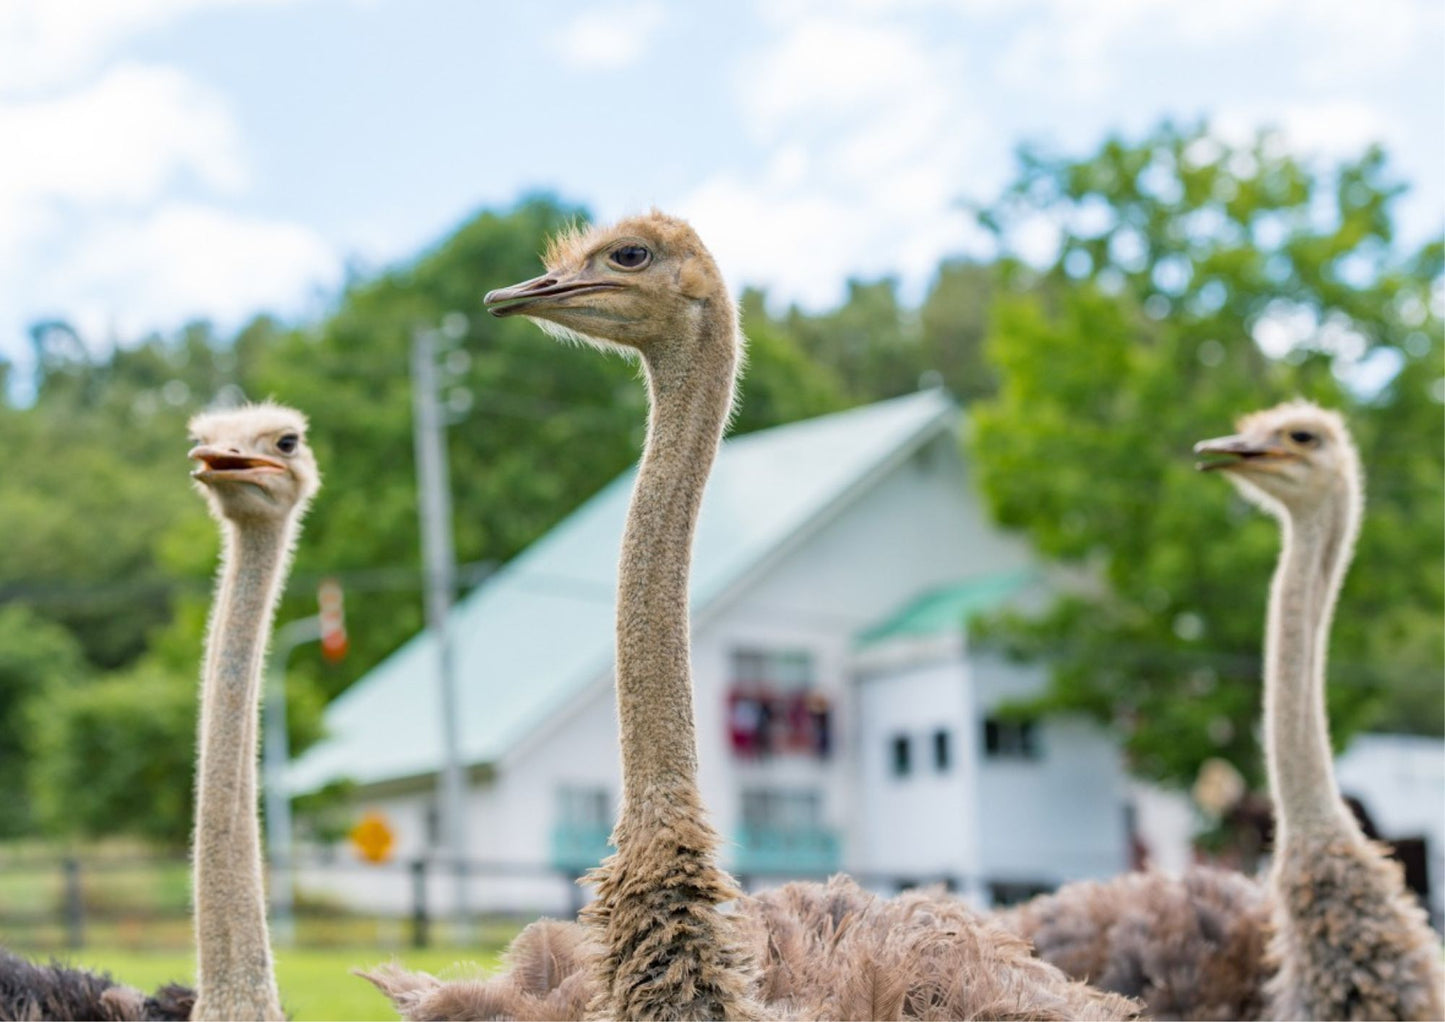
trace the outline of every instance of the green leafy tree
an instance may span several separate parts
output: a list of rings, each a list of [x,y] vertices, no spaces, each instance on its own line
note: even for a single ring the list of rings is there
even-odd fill
[[[966,404],[992,394],[998,385],[995,374],[984,353],[990,312],[1000,288],[1000,270],[993,264],[952,258],[942,263],[919,310],[921,372],[928,368],[938,373],[946,387]]]
[[[194,753],[194,695],[218,549],[218,531],[187,479],[185,420],[212,400],[271,397],[306,410],[325,483],[309,518],[277,623],[315,613],[318,580],[335,575],[344,581],[351,653],[342,665],[326,664],[314,644],[297,649],[287,678],[288,719],[295,751],[316,740],[325,703],[423,626],[408,354],[415,329],[446,327],[452,346],[443,355],[458,560],[479,569],[463,576],[464,589],[522,549],[638,457],[646,402],[636,366],[621,358],[591,359],[549,340],[529,323],[486,316],[480,300],[487,289],[535,275],[546,236],[584,211],[541,195],[502,212],[483,211],[416,259],[378,274],[354,277],[319,323],[291,324],[260,316],[232,338],[219,337],[204,323],[99,354],[63,322],[36,328],[41,367],[35,405],[0,408],[0,438],[12,454],[0,482],[0,529],[25,541],[0,548],[0,601],[24,602],[35,618],[70,633],[103,680],[83,671],[46,699],[48,719],[37,729],[32,786],[50,831],[91,835],[126,831],[179,842],[189,827],[189,761]],[[841,408],[847,401],[835,375],[810,361],[790,334],[758,319],[736,432],[760,428]],[[0,730],[26,731],[20,703],[0,693]],[[80,793],[74,789],[104,762],[107,780]]]
[[[54,689],[32,715],[35,754],[30,780],[36,811],[46,832],[60,836],[89,837],[110,834],[131,834],[181,848],[187,842],[192,819],[197,681],[145,665],[86,684],[73,684]]]
[[[1262,627],[1268,580],[1278,548],[1276,525],[1248,507],[1220,480],[1193,472],[1189,448],[1197,439],[1229,432],[1237,415],[1301,394],[1345,411],[1369,474],[1367,519],[1333,632],[1329,697],[1336,741],[1374,722],[1439,734],[1442,726],[1442,450],[1439,310],[1430,297],[1442,278],[1438,243],[1403,258],[1394,243],[1391,204],[1399,192],[1378,149],[1325,173],[1293,157],[1267,132],[1242,148],[1224,144],[1202,127],[1181,130],[1167,123],[1136,144],[1113,138],[1083,160],[1024,153],[1018,181],[983,216],[1008,256],[1020,229],[1043,221],[1059,230],[1059,256],[1041,272],[1007,259],[1014,290],[995,306],[989,349],[1002,389],[973,414],[971,447],[987,497],[1001,522],[1025,531],[1045,556],[1082,567],[1084,580],[1039,617],[996,620],[993,636],[1018,655],[1051,660],[1052,686],[1034,710],[1083,711],[1121,731],[1135,770],[1150,777],[1188,784],[1205,758],[1223,755],[1257,782]]]
[[[30,762],[35,750],[34,734],[30,724],[33,715],[45,712],[47,695],[81,680],[87,673],[83,655],[71,634],[65,628],[40,618],[23,605],[0,606],[0,789],[11,794],[0,802],[0,836],[12,836],[27,831],[35,821],[31,800],[25,796]]]

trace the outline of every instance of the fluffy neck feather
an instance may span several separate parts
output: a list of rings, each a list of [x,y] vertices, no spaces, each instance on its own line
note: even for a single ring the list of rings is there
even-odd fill
[[[727,366],[688,365],[684,359],[652,358],[645,361],[651,404],[647,438],[624,533],[619,574],[616,671],[626,799],[630,799],[655,784],[695,786],[697,768],[690,668],[688,589],[692,541],[703,492],[732,402],[733,346],[708,342],[697,348],[728,359]],[[726,328],[716,323],[707,329],[718,331]]]
[[[224,524],[225,541],[217,596],[208,639],[202,690],[196,826],[194,850],[196,935],[198,952],[198,995],[195,1018],[282,1019],[266,925],[257,803],[256,761],[262,668],[280,584],[286,572],[294,529],[290,522],[248,521]]]
[[[1283,549],[1272,583],[1266,644],[1265,717],[1267,766],[1278,819],[1280,848],[1292,837],[1358,831],[1338,794],[1334,775],[1325,700],[1325,662],[1333,610],[1349,562],[1358,525],[1358,500],[1345,488],[1314,508],[1282,515]]]

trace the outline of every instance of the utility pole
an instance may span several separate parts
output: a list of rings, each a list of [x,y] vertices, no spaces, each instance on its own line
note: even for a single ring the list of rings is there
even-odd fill
[[[286,661],[296,647],[321,637],[321,617],[312,616],[290,621],[277,630],[268,664],[264,710],[263,770],[267,855],[271,871],[270,898],[271,930],[275,944],[291,947],[295,942],[294,897],[294,874],[290,796],[285,787],[284,774],[289,758],[284,678]]]
[[[440,776],[440,801],[443,836],[454,879],[453,938],[456,943],[469,943],[470,917],[468,906],[466,866],[465,788],[458,739],[458,707],[452,647],[448,631],[448,618],[455,590],[455,566],[450,488],[445,439],[446,424],[439,399],[439,383],[436,361],[439,331],[419,328],[412,334],[412,386],[414,406],[414,442],[418,476],[419,510],[425,574],[425,615],[436,646],[443,760]]]
[[[295,944],[294,894],[295,884],[290,796],[285,787],[284,773],[289,760],[285,687],[285,667],[295,647],[320,639],[326,659],[335,663],[344,657],[347,647],[341,587],[335,579],[325,579],[318,591],[319,614],[288,622],[277,630],[268,662],[264,706],[263,776],[267,853],[271,872],[270,895],[271,934],[276,944],[287,947]]]

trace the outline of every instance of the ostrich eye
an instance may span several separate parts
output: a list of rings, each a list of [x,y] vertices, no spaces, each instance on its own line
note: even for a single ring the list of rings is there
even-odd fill
[[[1290,439],[1298,444],[1310,446],[1315,445],[1318,441],[1318,437],[1312,432],[1305,430],[1293,430],[1288,433]]]
[[[292,454],[296,450],[299,440],[298,435],[291,433],[287,433],[280,437],[277,442],[277,448],[284,454]]]
[[[630,244],[621,247],[612,252],[609,257],[610,261],[621,268],[630,269],[638,269],[649,263],[651,256],[650,251],[642,245]]]

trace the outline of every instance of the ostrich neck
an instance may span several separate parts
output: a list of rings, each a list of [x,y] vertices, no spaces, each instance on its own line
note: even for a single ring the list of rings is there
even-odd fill
[[[696,787],[697,760],[691,684],[688,599],[691,546],[701,499],[732,401],[735,349],[732,322],[711,322],[717,315],[703,319],[695,342],[677,345],[685,352],[653,354],[645,359],[650,400],[648,433],[624,532],[619,573],[616,673],[624,780],[624,806],[635,805],[651,785]]]
[[[198,955],[198,1004],[213,1005],[215,995],[231,1010],[243,1009],[230,999],[239,995],[256,999],[250,1017],[280,1017],[267,934],[257,802],[256,760],[262,669],[275,604],[289,554],[291,531],[289,522],[249,521],[226,524],[223,563],[208,643],[202,695],[195,848],[196,923]]]
[[[1353,831],[1354,825],[1339,796],[1334,775],[1325,698],[1325,661],[1333,609],[1348,563],[1355,518],[1350,499],[1343,495],[1305,513],[1287,515],[1283,521],[1283,548],[1272,586],[1266,647],[1266,752],[1279,829],[1278,848],[1294,837],[1329,835]]]

